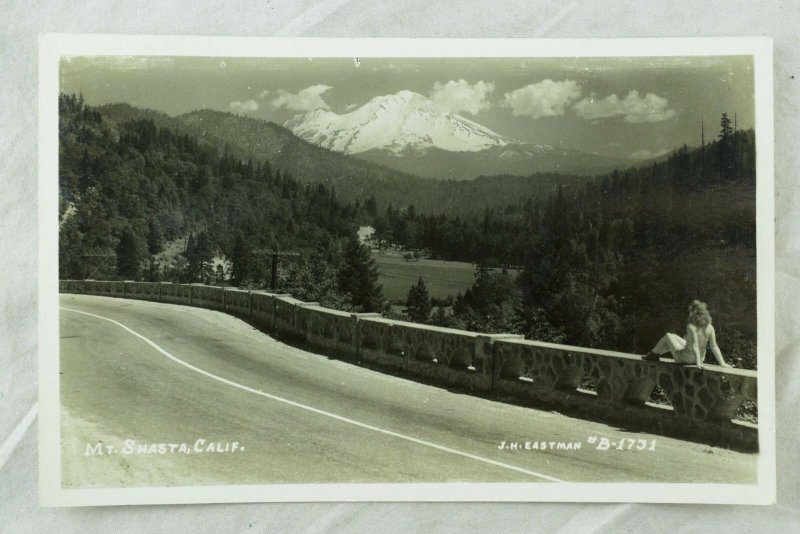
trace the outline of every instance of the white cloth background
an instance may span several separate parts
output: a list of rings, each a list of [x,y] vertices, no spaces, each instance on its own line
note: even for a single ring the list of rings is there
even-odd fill
[[[204,532],[370,530],[397,531],[613,531],[677,532],[685,530],[739,532],[800,531],[800,430],[795,417],[800,405],[800,324],[793,313],[800,300],[800,221],[795,214],[800,201],[798,149],[800,66],[800,5],[796,1],[648,0],[558,1],[520,0],[495,1],[345,0],[280,2],[267,0],[181,0],[172,2],[87,0],[69,2],[0,0],[0,532],[82,532],[135,531]],[[766,35],[775,38],[775,99],[777,255],[777,342],[778,506],[768,508],[727,506],[531,504],[281,504],[121,507],[100,509],[39,509],[37,503],[36,429],[34,422],[36,397],[37,147],[37,41],[39,32],[69,32],[256,36],[551,37],[709,36]]]

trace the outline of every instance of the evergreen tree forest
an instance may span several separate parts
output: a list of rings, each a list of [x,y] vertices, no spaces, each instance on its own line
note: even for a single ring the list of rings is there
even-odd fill
[[[401,211],[390,206],[375,224],[379,242],[389,240],[429,251],[433,258],[477,262],[474,286],[456,298],[451,314],[433,313],[431,323],[488,332],[506,331],[526,334],[527,338],[636,353],[647,352],[666,331],[683,334],[687,304],[694,299],[706,300],[714,318],[721,348],[746,367],[755,368],[756,311],[755,256],[755,156],[753,131],[734,131],[726,114],[722,114],[718,138],[694,151],[683,145],[665,160],[642,168],[614,172],[578,187],[559,187],[550,194],[467,218],[417,214],[412,205]]]
[[[368,253],[354,256],[347,244],[353,242],[361,208],[338,201],[335,190],[322,185],[300,184],[289,174],[273,168],[268,161],[243,161],[188,134],[177,134],[146,119],[111,125],[77,95],[61,95],[59,101],[60,123],[60,219],[59,274],[62,279],[89,278],[218,283],[228,279],[243,287],[268,287],[273,250],[293,250],[298,256],[283,261],[278,290],[290,290],[300,298],[318,296],[320,302],[342,308],[377,312],[383,302]],[[323,283],[340,275],[338,268],[358,270],[357,261],[366,261],[360,281],[373,286],[356,290],[338,284],[327,288]],[[165,243],[180,243],[179,249],[168,258],[163,254]],[[214,257],[230,258],[231,268],[228,276]]]

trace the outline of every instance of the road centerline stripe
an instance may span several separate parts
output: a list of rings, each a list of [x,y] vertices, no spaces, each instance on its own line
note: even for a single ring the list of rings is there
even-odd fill
[[[425,440],[406,435],[390,430],[378,427],[297,402],[253,388],[211,373],[178,358],[148,338],[117,321],[106,317],[75,309],[63,307],[59,309],[97,318],[112,323],[145,342],[160,353],[176,363],[200,374],[235,388],[301,409],[327,417],[362,428],[448,453],[464,457],[490,465],[525,474],[534,477],[553,482],[567,482],[560,479],[513,465],[454,449]]]

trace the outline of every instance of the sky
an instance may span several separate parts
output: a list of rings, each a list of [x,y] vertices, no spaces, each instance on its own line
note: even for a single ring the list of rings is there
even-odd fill
[[[376,97],[408,89],[429,97],[442,112],[456,113],[511,138],[609,155],[644,159],[670,151],[682,145],[699,146],[701,122],[705,125],[707,141],[717,133],[722,111],[736,118],[740,128],[754,127],[754,85],[752,57],[746,56],[618,58],[362,58],[247,58],[111,56],[62,58],[60,73],[61,91],[82,93],[88,105],[123,102],[176,115],[205,107],[282,123],[296,114],[322,109],[344,114]]]

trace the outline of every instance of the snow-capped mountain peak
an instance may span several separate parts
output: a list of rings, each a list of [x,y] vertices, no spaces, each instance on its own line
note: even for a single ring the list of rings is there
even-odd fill
[[[321,109],[295,116],[283,125],[305,140],[336,151],[354,154],[376,149],[387,149],[397,153],[409,150],[417,151],[433,148],[457,152],[477,152],[488,148],[505,146],[516,142],[459,115],[446,112],[421,94],[406,90],[393,94],[375,97],[362,106],[348,113],[340,114]]]

